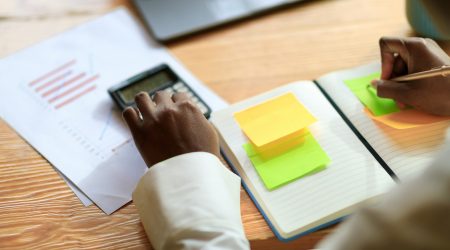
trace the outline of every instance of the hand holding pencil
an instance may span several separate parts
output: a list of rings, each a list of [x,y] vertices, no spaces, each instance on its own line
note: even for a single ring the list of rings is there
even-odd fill
[[[444,71],[441,67],[450,65],[450,57],[441,49],[437,43],[430,39],[418,38],[400,38],[382,37],[380,41],[382,68],[381,80],[374,80],[372,83],[377,90],[377,96],[395,99],[401,108],[406,105],[411,106],[419,110],[436,115],[450,115],[450,76],[445,77],[440,74]],[[421,75],[421,77],[411,78],[414,73]],[[431,74],[431,73],[439,71],[439,74]],[[426,73],[420,73],[418,72],[429,71]]]

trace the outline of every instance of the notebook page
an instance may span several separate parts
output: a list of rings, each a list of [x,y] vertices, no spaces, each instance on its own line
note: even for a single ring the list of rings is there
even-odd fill
[[[364,107],[353,93],[344,85],[342,81],[368,75],[375,72],[380,72],[380,67],[379,63],[373,63],[368,65],[344,71],[331,73],[318,79],[318,82],[354,125],[363,136],[401,180],[408,179],[418,175],[430,164],[433,159],[435,154],[444,143],[445,132],[450,123],[446,121],[422,127],[400,130],[389,127],[378,123],[369,118],[363,111]]]
[[[302,82],[283,86],[272,91],[239,103],[219,112],[213,113],[212,122],[220,132],[225,142],[234,153],[235,158],[239,162],[238,171],[256,197],[271,221],[281,234],[290,237],[296,234],[299,228],[303,228],[301,232],[325,223],[321,219],[331,215],[336,216],[330,220],[337,218],[336,212],[348,208],[365,200],[385,192],[394,182],[353,133],[325,98],[318,88],[311,82]],[[312,134],[331,159],[331,163],[322,171],[295,181],[272,191],[267,190],[246,154],[242,145],[248,141],[236,122],[233,118],[234,113],[267,99],[287,93],[292,92],[313,115],[319,120],[308,128]],[[349,213],[349,211],[341,211],[341,215]]]

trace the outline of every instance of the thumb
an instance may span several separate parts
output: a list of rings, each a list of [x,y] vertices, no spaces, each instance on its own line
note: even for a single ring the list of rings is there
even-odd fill
[[[374,80],[373,82],[372,80],[372,84],[377,90],[377,95],[380,97],[393,99],[399,102],[401,102],[407,104],[411,104],[413,100],[413,90],[408,83],[398,82],[386,80]]]

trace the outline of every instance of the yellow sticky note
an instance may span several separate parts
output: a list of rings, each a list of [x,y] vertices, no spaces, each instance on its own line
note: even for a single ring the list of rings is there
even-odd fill
[[[396,129],[406,129],[418,127],[423,126],[429,124],[435,123],[450,119],[450,117],[446,116],[437,116],[424,113],[413,109],[403,110],[402,111],[389,114],[381,116],[374,116],[367,108],[363,111],[372,119],[383,124]]]
[[[271,143],[275,144],[281,141],[290,139],[298,134],[299,131],[307,127],[316,121],[316,120],[302,104],[298,100],[293,93],[287,93],[241,111],[234,114],[234,117],[243,131],[247,136],[253,145],[259,148],[267,145]]]
[[[252,143],[250,143],[257,154],[258,153],[262,158],[267,159],[276,156],[285,152],[299,145],[300,144],[304,141],[305,135],[309,134],[309,130],[305,128],[287,137],[283,138],[283,140],[279,140],[275,141],[276,142],[269,143],[262,147],[257,147]]]

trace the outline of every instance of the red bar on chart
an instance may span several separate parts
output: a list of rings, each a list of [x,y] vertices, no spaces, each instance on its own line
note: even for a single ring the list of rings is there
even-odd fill
[[[96,75],[89,78],[75,86],[67,90],[62,93],[57,95],[50,99],[49,98],[49,103],[52,103],[65,96],[82,87],[94,81],[99,78],[99,75]]]
[[[76,59],[73,59],[60,66],[55,69],[54,69],[39,77],[29,83],[29,86],[33,86],[41,81],[42,81],[51,76],[67,68],[76,63]]]
[[[84,95],[96,89],[96,86],[94,85],[90,87],[81,92],[74,96],[55,106],[56,109],[58,109],[74,101]]]
[[[42,96],[43,98],[65,87],[79,80],[85,76],[86,75],[85,73],[81,73],[76,76],[57,86],[43,93]]]

